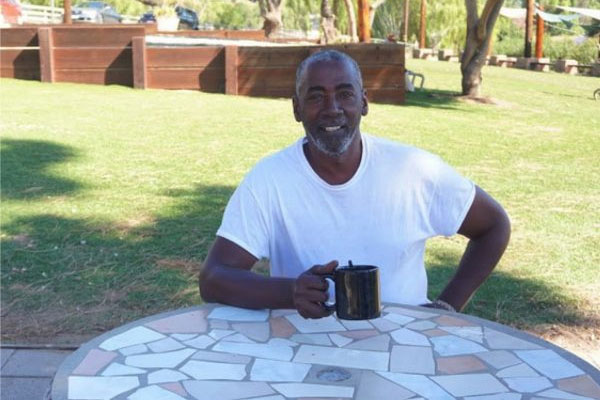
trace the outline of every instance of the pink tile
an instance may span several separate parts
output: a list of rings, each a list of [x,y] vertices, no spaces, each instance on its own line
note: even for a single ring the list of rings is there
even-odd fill
[[[184,387],[178,382],[170,382],[172,383],[168,383],[160,384],[161,387],[179,395],[186,397],[188,394]]]
[[[291,337],[294,333],[298,333],[296,329],[286,318],[282,317],[271,318],[270,322],[272,335],[272,337],[287,338]]]
[[[459,318],[446,315],[443,315],[435,319],[435,320],[439,325],[444,326],[478,326],[470,322]]]
[[[467,372],[472,372],[477,371],[486,370],[487,368],[480,360],[472,356],[458,356],[454,357],[449,357],[437,358],[437,367],[440,372],[448,374],[459,374]]]
[[[207,331],[206,311],[202,310],[198,310],[176,315],[147,323],[145,326],[162,333],[203,333]]]
[[[92,349],[85,357],[79,365],[75,369],[72,374],[75,375],[94,375],[104,367],[110,363],[118,354],[115,352],[109,352],[96,349]]]
[[[596,399],[600,399],[600,386],[595,382],[588,375],[584,375],[578,377],[559,380],[557,386],[562,390],[577,394],[583,396],[590,397]]]
[[[374,336],[379,334],[380,333],[376,330],[372,329],[373,330],[359,330],[343,332],[339,332],[340,335],[351,338],[356,339],[362,339]]]
[[[438,329],[429,329],[431,330],[427,330],[420,332],[430,337],[443,336],[445,336],[449,334],[448,332]]]

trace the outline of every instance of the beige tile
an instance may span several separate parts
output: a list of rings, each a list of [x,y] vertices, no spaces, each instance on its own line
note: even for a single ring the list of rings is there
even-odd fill
[[[459,374],[467,372],[472,372],[484,370],[488,369],[480,360],[473,356],[458,356],[454,357],[443,357],[437,358],[437,365],[438,371],[447,374]]]
[[[590,397],[596,399],[600,399],[600,385],[593,381],[592,378],[587,375],[577,377],[559,380],[557,383],[558,388],[560,389],[580,395]]]

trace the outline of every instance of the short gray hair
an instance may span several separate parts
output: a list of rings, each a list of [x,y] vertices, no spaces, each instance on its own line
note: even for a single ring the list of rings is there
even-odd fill
[[[362,77],[360,69],[356,61],[347,54],[337,50],[328,49],[319,51],[312,54],[300,63],[296,71],[296,80],[295,85],[296,95],[299,95],[299,90],[304,78],[307,68],[313,63],[325,61],[334,61],[347,62],[356,74],[360,88],[362,89]]]

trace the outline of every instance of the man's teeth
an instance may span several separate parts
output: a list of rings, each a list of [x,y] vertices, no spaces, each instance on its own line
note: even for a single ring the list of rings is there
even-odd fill
[[[325,127],[325,129],[328,133],[329,132],[335,131],[341,128],[341,126],[333,126],[329,127]]]

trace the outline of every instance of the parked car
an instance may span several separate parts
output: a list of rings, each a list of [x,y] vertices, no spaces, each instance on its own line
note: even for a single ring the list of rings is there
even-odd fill
[[[196,12],[190,9],[180,6],[176,6],[175,10],[179,19],[179,29],[188,29],[199,30],[199,22],[198,17]],[[143,14],[139,19],[139,23],[150,23],[157,22],[153,12],[150,11]]]
[[[74,6],[72,10],[72,21],[81,21],[95,23],[121,23],[122,17],[113,7],[106,3],[98,1],[88,1]]]
[[[1,10],[0,15],[0,25],[9,24],[20,24],[22,21],[22,11],[21,6],[18,0],[0,0],[0,6]]]

